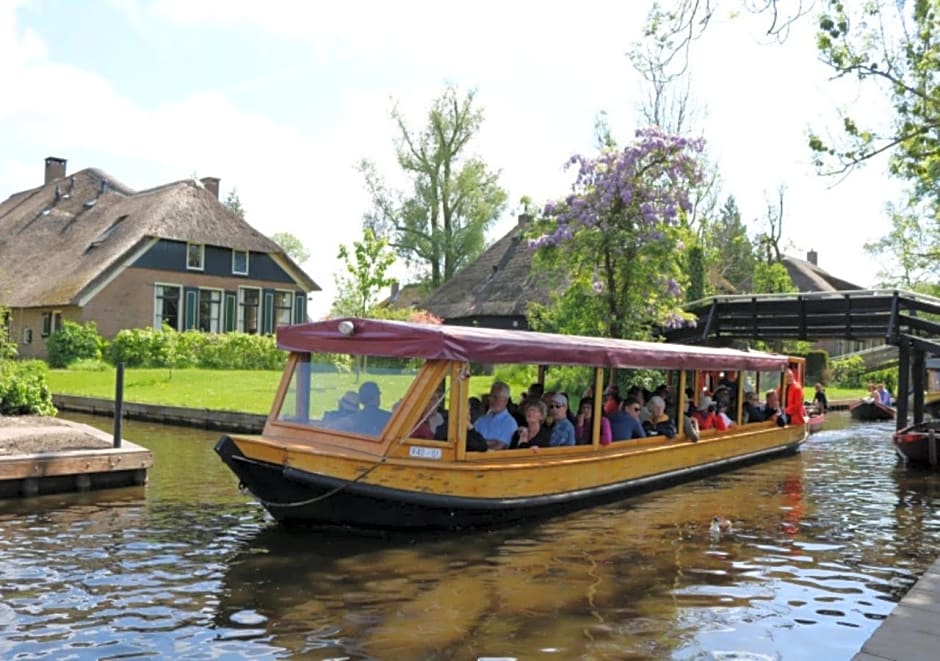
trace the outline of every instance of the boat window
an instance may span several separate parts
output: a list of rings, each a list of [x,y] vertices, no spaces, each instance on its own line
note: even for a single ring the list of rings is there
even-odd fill
[[[410,437],[431,440],[446,441],[448,430],[448,416],[447,404],[450,398],[448,379],[444,378],[437,386],[423,410],[419,419],[409,434]]]
[[[368,357],[333,354],[304,354],[297,363],[291,375],[289,385],[277,416],[277,420],[306,425],[310,427],[343,431],[371,436],[379,436],[390,418],[392,413],[414,380],[421,362],[407,359]]]

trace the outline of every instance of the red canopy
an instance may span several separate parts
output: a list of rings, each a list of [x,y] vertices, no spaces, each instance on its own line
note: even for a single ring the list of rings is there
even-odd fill
[[[729,349],[531,332],[460,326],[427,324],[383,320],[350,318],[330,320],[277,328],[278,347],[288,351],[413,358],[455,360],[460,362],[575,365],[632,368],[780,371],[788,365],[788,357],[784,355]],[[352,324],[352,334],[346,335],[340,331],[341,321]]]

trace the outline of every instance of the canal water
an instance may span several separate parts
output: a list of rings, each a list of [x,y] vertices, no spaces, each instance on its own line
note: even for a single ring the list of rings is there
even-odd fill
[[[147,487],[0,502],[0,658],[7,659],[463,659],[486,658],[515,659],[850,659],[937,554],[940,543],[940,474],[897,466],[889,446],[890,424],[853,424],[836,413],[800,453],[553,519],[502,530],[454,534],[374,536],[280,528],[247,496],[211,450],[218,434],[127,421],[125,437],[154,451],[155,463]],[[733,531],[715,538],[708,530],[715,514],[732,520]],[[107,429],[111,419],[68,416]]]

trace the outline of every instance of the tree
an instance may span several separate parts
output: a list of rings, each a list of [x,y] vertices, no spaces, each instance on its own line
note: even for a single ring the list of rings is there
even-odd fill
[[[768,231],[759,235],[755,248],[757,255],[754,267],[753,290],[760,293],[787,293],[797,291],[788,272],[782,261],[782,255],[779,244],[782,234],[785,188],[781,185],[778,189],[778,202],[776,207],[767,202],[767,217]]]
[[[233,187],[226,196],[225,200],[223,201],[223,205],[231,211],[237,218],[244,220],[245,218],[245,211],[241,203],[237,190],[237,188]]]
[[[278,232],[271,235],[270,239],[279,245],[289,257],[299,264],[302,264],[310,258],[310,254],[301,241],[293,234],[289,232]]]
[[[673,326],[684,321],[682,285],[686,279],[685,242],[689,235],[685,218],[691,207],[688,192],[701,182],[702,170],[698,159],[705,142],[666,134],[655,128],[637,130],[636,139],[622,150],[604,149],[595,157],[573,156],[568,163],[578,169],[571,196],[546,206],[543,219],[536,224],[539,266],[554,274],[558,288],[553,310],[535,309],[534,321],[547,330],[574,332],[571,328],[549,326],[573,321],[580,326],[577,332],[614,337],[648,337],[652,325]]]
[[[372,229],[364,228],[361,241],[353,241],[352,252],[344,245],[340,246],[337,257],[343,264],[345,274],[334,276],[338,294],[331,307],[331,315],[366,317],[378,302],[379,293],[394,282],[386,274],[395,261],[395,257],[389,247],[387,240],[376,236]]]
[[[818,22],[817,45],[821,56],[839,78],[851,77],[877,85],[892,104],[895,116],[891,125],[879,128],[863,127],[855,117],[845,115],[842,122],[843,138],[826,141],[816,134],[810,137],[810,146],[817,156],[817,165],[825,171],[837,173],[845,172],[882,153],[888,153],[891,173],[912,183],[914,200],[930,200],[935,207],[940,203],[940,112],[940,9],[936,0],[917,0],[913,2],[888,2],[844,3],[837,0],[828,0]]]
[[[940,228],[937,223],[922,223],[920,219],[931,215],[922,208],[909,206],[901,208],[889,203],[887,210],[891,223],[891,231],[878,241],[866,243],[864,247],[867,253],[873,256],[888,255],[890,267],[877,273],[882,287],[898,287],[932,295],[938,295],[938,267],[934,249],[940,242]]]
[[[746,228],[741,219],[741,215],[734,197],[730,195],[721,208],[717,219],[706,228],[706,237],[705,242],[708,247],[710,255],[709,264],[713,265],[715,275],[731,284],[739,292],[753,292],[755,261],[754,246],[748,236]]]
[[[478,256],[484,248],[486,230],[503,210],[508,194],[498,185],[498,173],[490,171],[482,160],[468,155],[469,144],[479,131],[483,120],[482,111],[474,106],[475,91],[462,96],[455,88],[449,87],[432,104],[425,127],[416,132],[409,127],[402,112],[396,106],[391,113],[399,134],[396,144],[398,163],[405,175],[411,179],[412,190],[407,195],[388,188],[370,161],[362,160],[359,167],[372,200],[372,209],[365,215],[364,224],[379,236],[388,238],[389,244],[409,265],[418,267],[433,289],[448,280],[464,265]]]

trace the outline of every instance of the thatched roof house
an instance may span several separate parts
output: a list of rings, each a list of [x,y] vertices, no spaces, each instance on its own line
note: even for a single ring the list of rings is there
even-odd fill
[[[460,325],[477,325],[486,327],[528,329],[526,307],[531,302],[548,303],[550,286],[532,274],[532,261],[535,251],[522,234],[532,217],[524,214],[519,216],[517,225],[427,298],[420,307],[444,319],[444,323]]]
[[[11,309],[10,334],[19,340],[21,355],[43,355],[32,343],[32,332],[41,322],[43,337],[53,331],[57,317],[39,318],[43,314],[82,321],[95,321],[106,337],[125,327],[141,327],[168,321],[179,329],[272,331],[276,308],[290,305],[292,322],[298,305],[305,315],[307,293],[321,289],[279,246],[228,210],[218,199],[219,179],[182,180],[137,192],[96,168],[87,168],[66,177],[64,158],[46,158],[44,185],[15,193],[0,204],[0,304]],[[260,307],[267,304],[269,294],[272,306],[268,319],[262,319]]]
[[[832,275],[818,266],[818,254],[813,250],[809,250],[806,260],[786,255],[782,256],[781,261],[787,270],[794,285],[800,293],[842,291],[863,289],[864,288]]]

